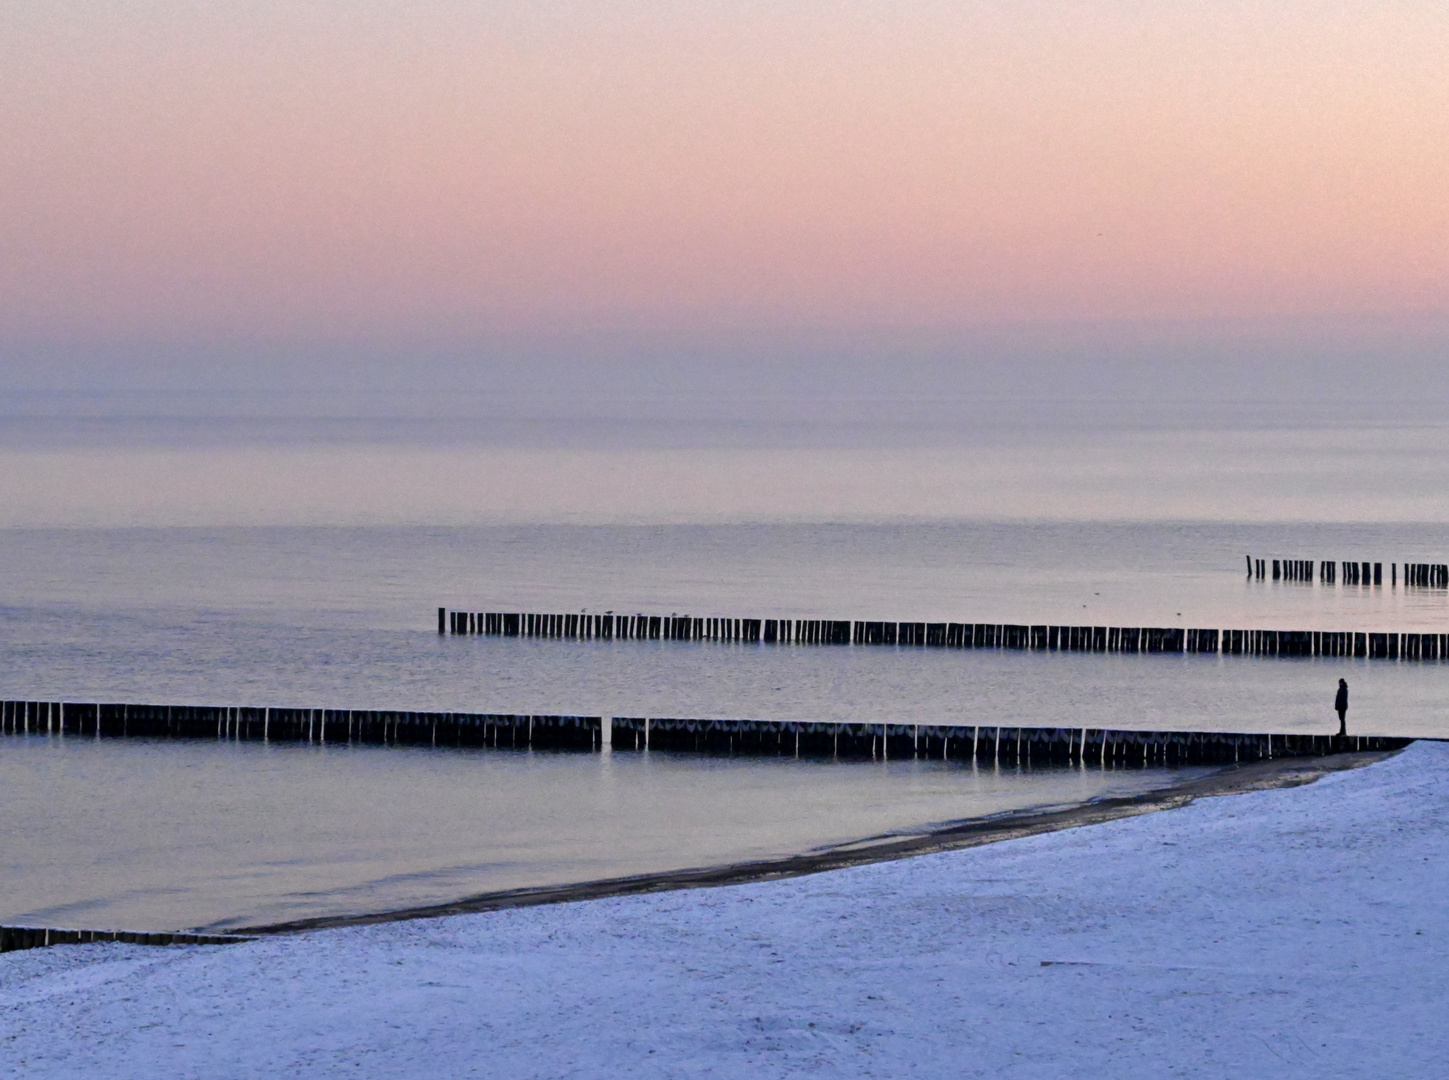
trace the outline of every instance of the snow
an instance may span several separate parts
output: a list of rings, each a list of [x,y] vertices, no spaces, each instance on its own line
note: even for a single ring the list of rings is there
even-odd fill
[[[1449,746],[1419,743],[1394,759],[1299,788],[1201,800],[1183,809],[977,848],[769,883],[660,894],[322,932],[234,946],[155,949],[115,945],[54,948],[0,956],[0,1071],[39,1077],[632,1077],[939,1076],[1142,1078],[1181,1077],[1440,1077],[1449,1047]]]

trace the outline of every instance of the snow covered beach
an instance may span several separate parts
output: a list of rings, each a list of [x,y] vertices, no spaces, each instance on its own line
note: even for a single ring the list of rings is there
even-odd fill
[[[0,1069],[30,1076],[183,1077],[284,1076],[940,1076],[1105,1077],[1221,1076],[1425,1077],[1442,1075],[1449,1037],[1449,746],[1419,742],[1397,757],[1303,787],[1200,800],[1182,809],[967,849],[783,880],[323,931],[219,948],[60,947],[0,956]]]

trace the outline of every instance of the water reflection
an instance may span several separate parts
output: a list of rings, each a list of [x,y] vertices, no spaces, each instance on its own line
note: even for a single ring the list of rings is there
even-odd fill
[[[51,925],[147,929],[216,928],[437,903],[479,892],[709,865],[799,852],[947,821],[1145,790],[1207,770],[994,767],[930,761],[858,762],[720,759],[661,753],[580,754],[136,740],[86,740],[19,735],[0,739],[0,812],[27,827],[6,830],[0,842],[0,920]]]

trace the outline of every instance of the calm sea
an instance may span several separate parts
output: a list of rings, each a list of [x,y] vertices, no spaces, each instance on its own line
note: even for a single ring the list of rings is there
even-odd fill
[[[59,424],[25,416],[0,425],[0,695],[9,698],[643,715],[1295,731],[1336,729],[1330,706],[1339,676],[1352,685],[1351,731],[1449,737],[1449,665],[1181,656],[1123,657],[929,650],[439,638],[435,608],[1345,630],[1449,630],[1444,592],[1247,581],[1243,556],[1449,563],[1449,504],[1441,490],[1449,443],[1438,426],[1056,425],[1048,434],[1018,418],[969,430],[906,426],[865,437],[837,427],[812,441],[787,429],[732,426],[705,439],[671,425],[579,433],[586,425],[479,426],[154,419]],[[135,928],[222,925],[435,902],[478,891],[700,865],[794,851],[1025,806],[1055,804],[1160,782],[1150,774],[1061,771],[1004,775],[944,764],[849,764],[150,743],[123,744],[21,738],[0,740],[0,813],[32,824],[0,838],[0,920]]]

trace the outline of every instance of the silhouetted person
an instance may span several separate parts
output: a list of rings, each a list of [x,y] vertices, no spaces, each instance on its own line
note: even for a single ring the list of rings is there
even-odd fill
[[[1339,736],[1346,736],[1346,715],[1348,707],[1348,686],[1345,679],[1340,678],[1335,701],[1335,706],[1340,722]]]

